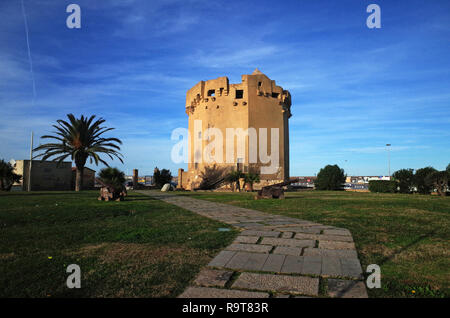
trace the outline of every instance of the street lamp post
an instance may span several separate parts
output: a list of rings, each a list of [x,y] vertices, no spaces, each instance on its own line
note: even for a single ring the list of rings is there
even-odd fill
[[[388,153],[388,165],[389,181],[391,178],[390,163],[390,148],[391,144],[386,144]]]
[[[27,183],[28,181],[27,187],[27,191],[30,192],[31,190],[31,177],[32,169],[33,151],[33,132],[31,132],[31,136],[30,151],[30,160],[28,168],[28,178]]]

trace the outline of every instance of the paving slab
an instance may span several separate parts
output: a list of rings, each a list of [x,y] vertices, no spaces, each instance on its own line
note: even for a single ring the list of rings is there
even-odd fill
[[[362,279],[363,278],[363,274],[361,266],[359,260],[356,258],[340,258],[342,272],[342,276],[347,277]]]
[[[240,235],[256,236],[263,237],[277,237],[281,234],[280,233],[279,231],[265,231],[249,230],[245,230],[240,233]]]
[[[254,244],[259,240],[259,236],[237,236],[234,242],[239,243],[243,243]]]
[[[328,249],[312,248],[305,248],[303,254],[303,255],[312,256],[319,256],[332,257],[353,258],[357,258],[357,254],[355,250],[332,250]]]
[[[246,273],[242,273],[234,283],[231,288],[238,288],[255,290],[268,291],[285,292],[295,294],[313,295],[318,295],[319,283],[319,278],[314,278],[302,276],[278,275],[266,274]]]
[[[223,267],[236,253],[237,252],[231,251],[221,251],[208,265],[208,266],[217,267]]]
[[[247,261],[241,269],[246,270],[252,270],[257,271],[261,270],[270,254],[249,253],[248,259]]]
[[[318,234],[302,233],[296,233],[294,237],[294,238],[299,239],[309,239],[323,241],[332,241],[349,242],[353,242],[353,238],[351,236],[331,235]]]
[[[250,252],[265,253],[269,253],[269,252],[272,248],[272,246],[255,244],[234,243],[225,248],[227,249],[225,250],[234,251],[243,251]]]
[[[301,233],[318,234],[323,230],[309,227],[291,227],[289,228],[277,228],[277,230],[284,232],[290,232]]]
[[[294,256],[288,255],[285,260],[281,269],[282,274],[283,273],[287,273],[292,274],[294,273],[299,274],[302,272],[303,264],[303,257],[301,256]]]
[[[248,261],[251,254],[252,253],[244,252],[236,252],[234,256],[230,259],[230,261],[226,263],[223,267],[229,268],[232,269],[236,269],[238,270],[243,268]]]
[[[315,241],[311,240],[301,240],[295,239],[275,238],[263,238],[262,242],[260,243],[264,245],[281,246],[304,247],[312,247],[315,245]]]
[[[341,276],[342,272],[340,259],[336,257],[322,257],[322,262],[321,275],[325,277],[336,276]]]
[[[303,265],[302,269],[301,274],[315,275],[319,275],[321,274],[322,266],[322,256],[303,256]]]
[[[269,254],[267,259],[264,265],[261,270],[263,271],[272,272],[280,272],[286,257],[285,255]]]
[[[236,223],[232,225],[243,228],[257,228],[262,227],[265,225],[258,223]]]
[[[329,249],[348,250],[355,250],[355,245],[353,242],[349,242],[329,241],[319,241],[319,248],[325,249]]]
[[[292,247],[278,246],[274,249],[273,254],[291,255],[294,256],[300,256],[302,252],[302,248],[296,247]]]
[[[215,286],[220,287],[224,287],[228,280],[229,280],[233,273],[232,271],[219,270],[211,269],[203,269],[194,281],[195,286],[196,285],[210,287]]]
[[[292,232],[283,232],[281,236],[281,238],[292,238],[294,233]]]
[[[368,297],[366,289],[364,283],[361,281],[346,280],[334,279],[328,279],[327,283],[328,285],[328,295],[331,297],[354,298],[366,298]]]
[[[270,294],[261,292],[254,292],[238,290],[222,289],[215,288],[197,287],[188,287],[182,294],[177,297],[180,298],[268,298]]]
[[[328,235],[338,235],[351,236],[351,233],[347,230],[328,229],[327,229],[323,231],[323,234]]]

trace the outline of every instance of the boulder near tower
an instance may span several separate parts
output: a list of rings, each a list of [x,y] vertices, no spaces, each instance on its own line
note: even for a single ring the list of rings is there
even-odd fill
[[[203,150],[212,139],[204,134],[210,127],[220,131],[223,136],[223,143],[215,144],[223,149],[223,161],[216,164],[220,166],[236,167],[246,172],[250,169],[260,169],[268,165],[266,156],[259,156],[261,144],[264,137],[263,130],[267,131],[267,148],[265,153],[270,154],[277,152],[278,160],[275,170],[265,174],[261,169],[261,185],[284,181],[289,179],[289,126],[288,121],[291,116],[291,96],[289,91],[285,90],[257,69],[250,75],[242,75],[242,82],[237,84],[230,84],[228,77],[220,77],[216,79],[199,82],[186,93],[186,113],[189,117],[188,129],[189,133],[189,154],[188,171],[179,170],[178,177],[178,185],[186,189],[194,189],[200,182],[200,172],[210,163],[205,159]],[[237,150],[238,136],[229,134],[232,130],[246,132],[244,152]],[[278,134],[278,149],[271,149],[271,140]],[[229,141],[235,143],[232,153],[227,147]],[[256,145],[258,154],[255,162],[254,149]],[[257,132],[256,138],[250,132]],[[278,132],[273,133],[274,129]]]

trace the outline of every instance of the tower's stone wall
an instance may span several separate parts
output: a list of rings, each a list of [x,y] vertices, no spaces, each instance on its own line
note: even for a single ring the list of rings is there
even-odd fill
[[[227,128],[239,128],[246,130],[250,127],[255,128],[259,135],[259,128],[267,128],[267,153],[271,154],[272,150],[270,146],[271,134],[271,128],[279,128],[279,149],[274,150],[279,152],[279,167],[275,174],[261,174],[262,183],[281,181],[289,178],[289,138],[288,119],[291,115],[290,109],[291,103],[291,97],[289,92],[285,90],[256,69],[251,75],[242,75],[242,82],[237,84],[230,84],[227,77],[221,77],[211,80],[199,82],[186,93],[186,112],[189,117],[189,155],[188,172],[180,171],[180,185],[187,190],[193,188],[200,183],[199,175],[206,165],[211,165],[205,161],[201,152],[195,149],[195,137],[202,143],[202,150],[212,141],[202,136],[196,136],[195,124],[196,120],[201,120],[201,135],[209,128],[218,128],[223,134],[223,153],[224,163],[218,164],[222,166],[236,167],[239,160],[245,173],[250,168],[259,168],[265,165],[260,160],[259,155],[256,163],[249,162],[249,136],[246,137],[245,153],[244,158],[238,158],[237,139],[235,137],[233,161],[226,163],[226,144]]]

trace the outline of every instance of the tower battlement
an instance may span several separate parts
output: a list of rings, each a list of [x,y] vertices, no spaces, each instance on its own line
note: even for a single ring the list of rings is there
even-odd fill
[[[187,91],[186,98],[186,113],[189,115],[194,113],[198,108],[211,109],[217,109],[221,107],[220,103],[228,105],[228,101],[232,101],[232,106],[244,106],[248,105],[251,96],[270,99],[269,101],[276,105],[280,106],[283,111],[288,111],[290,118],[291,97],[289,91],[285,90],[281,87],[276,85],[275,80],[271,80],[267,76],[256,69],[251,75],[242,75],[242,83],[230,84],[227,76],[205,81],[201,81]]]

